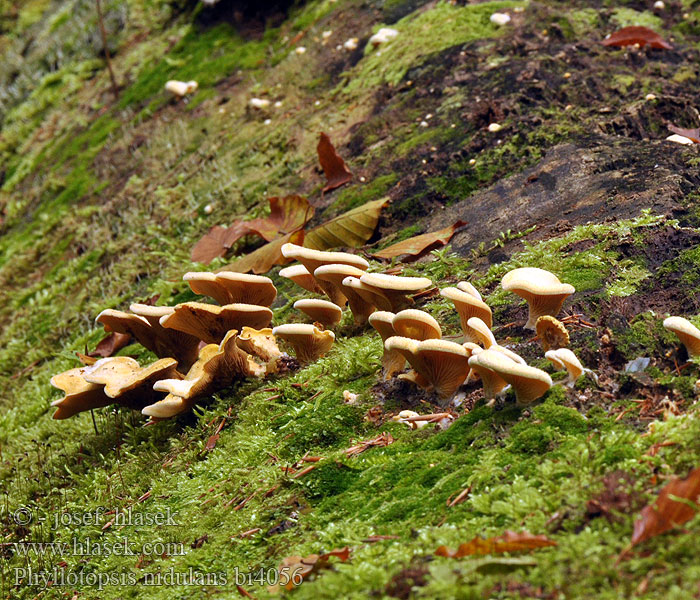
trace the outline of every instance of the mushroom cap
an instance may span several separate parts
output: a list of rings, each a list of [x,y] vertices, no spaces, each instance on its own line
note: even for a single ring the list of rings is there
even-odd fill
[[[384,341],[393,336],[397,335],[393,327],[393,318],[395,317],[395,313],[387,311],[375,311],[368,319],[369,323],[380,335]]]
[[[252,356],[256,356],[264,362],[269,362],[281,357],[281,352],[278,347],[271,328],[265,328],[258,330],[250,327],[244,326],[242,330],[236,339],[236,344],[243,350]]]
[[[490,403],[494,400],[496,395],[502,391],[509,383],[496,372],[485,363],[478,360],[479,356],[485,353],[499,353],[495,350],[473,350],[468,362],[471,369],[477,373],[482,381],[484,397]],[[506,360],[510,360],[507,356],[502,355]]]
[[[245,326],[260,329],[268,326],[272,318],[272,312],[268,307],[237,303],[220,306],[195,302],[187,302],[176,305],[173,313],[162,318],[159,323],[164,327],[174,329],[188,333],[208,343],[218,344],[230,330],[240,330]]]
[[[461,281],[456,284],[457,289],[461,291],[469,294],[478,300],[483,301],[481,294],[478,291],[471,283],[465,281]]]
[[[302,363],[306,363],[311,362],[324,355],[331,347],[335,339],[335,335],[331,331],[327,330],[322,331],[313,325],[309,324],[286,324],[275,327],[272,334],[287,341],[293,346],[297,359]]]
[[[139,316],[146,318],[153,327],[154,322],[158,322],[162,317],[172,313],[174,311],[174,307],[168,306],[155,306],[138,303],[132,303],[129,308],[131,312]]]
[[[344,252],[333,252],[316,250],[290,243],[287,243],[281,246],[281,252],[284,257],[297,260],[305,266],[310,273],[314,273],[317,268],[323,265],[330,264],[344,264],[354,266],[364,271],[369,267],[369,263],[361,257],[356,255]]]
[[[339,264],[330,264],[318,267],[314,272],[314,277],[318,280],[325,283],[325,287],[332,286],[337,290],[337,292],[347,299],[349,306],[354,318],[357,323],[364,323],[375,310],[374,303],[369,301],[354,288],[343,284],[343,282],[346,278],[351,277],[359,278],[365,271],[351,265]]]
[[[405,309],[395,314],[392,321],[392,325],[396,335],[418,340],[435,339],[440,339],[442,335],[441,329],[439,324],[431,315],[424,311],[413,309]]]
[[[518,404],[523,405],[530,404],[543,395],[552,385],[551,377],[542,370],[515,362],[501,352],[494,350],[485,350],[469,358],[469,364],[482,374],[483,368],[497,374],[502,379],[511,385],[515,392]]]
[[[341,286],[343,280],[347,277],[352,276],[359,279],[364,273],[365,271],[352,265],[336,263],[331,264],[325,264],[318,267],[313,273],[315,278],[330,282],[337,286]]]
[[[567,297],[575,292],[575,288],[569,284],[564,284],[552,273],[542,269],[531,267],[515,269],[505,274],[502,280],[501,285],[504,290],[512,292],[522,297],[527,301],[529,308],[529,316],[525,329],[534,329],[536,321],[540,316],[547,315],[556,316],[561,309],[562,304]]]
[[[389,311],[394,312],[392,304],[387,297],[374,287],[362,283],[360,279],[352,276],[348,276],[342,280],[342,288],[354,291],[358,295],[368,304],[378,307],[382,311],[387,312]]]
[[[498,345],[494,335],[487,324],[481,319],[477,317],[472,317],[468,319],[467,324],[470,330],[474,333],[478,343],[480,343],[487,349]]]
[[[64,392],[63,398],[54,401],[50,404],[57,408],[52,418],[59,420],[68,418],[81,412],[110,405],[115,401],[104,394],[104,386],[87,382],[82,376],[87,367],[78,367],[53,376],[50,381],[51,385]]]
[[[329,301],[318,299],[303,299],[295,302],[293,307],[303,312],[310,317],[313,321],[321,323],[325,327],[332,327],[341,321],[342,315],[342,310],[335,304]]]
[[[187,281],[194,292],[198,294],[210,296],[223,305],[237,303],[268,306],[276,299],[277,291],[271,279],[264,276],[226,271],[222,271],[218,273],[198,272],[190,272],[183,275],[183,280]]]
[[[663,321],[663,327],[674,333],[685,346],[690,356],[696,356],[700,355],[700,330],[685,318],[672,316],[667,318]]]
[[[305,266],[301,264],[298,264],[283,268],[279,271],[279,275],[282,277],[288,278],[301,287],[312,293],[322,294],[323,290],[318,285],[314,276],[307,270]]]
[[[372,299],[364,294],[362,290],[368,290],[376,299],[375,305],[382,310],[390,310],[395,313],[414,302],[407,297],[408,294],[422,290],[432,285],[431,280],[423,277],[407,277],[374,273],[364,273],[359,280],[362,286],[357,288],[359,293],[368,300]],[[354,281],[351,287],[355,287]]]
[[[550,350],[545,353],[545,357],[553,363],[557,368],[564,368],[567,370],[569,377],[569,382],[572,386],[578,378],[583,374],[584,368],[580,361],[572,351],[566,348],[560,348],[555,350]]]
[[[454,303],[460,318],[460,323],[466,340],[478,343],[482,339],[477,332],[470,327],[468,323],[470,318],[477,317],[490,329],[493,323],[492,316],[492,312],[489,306],[481,300],[479,293],[474,289],[476,295],[458,287],[449,287],[441,290],[440,294]],[[461,282],[457,285],[468,286],[472,285],[465,282]]]
[[[558,349],[568,346],[569,342],[569,335],[565,326],[558,320],[554,317],[549,315],[545,315],[537,318],[535,329],[544,351],[546,352],[552,349]]]

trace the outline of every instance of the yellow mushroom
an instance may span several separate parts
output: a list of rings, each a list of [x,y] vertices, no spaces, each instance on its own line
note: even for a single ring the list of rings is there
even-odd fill
[[[312,362],[326,354],[330,349],[335,339],[335,335],[331,331],[327,330],[322,331],[313,325],[309,324],[285,324],[273,328],[273,335],[285,340],[291,344],[294,349],[296,358],[300,363],[305,364]]]

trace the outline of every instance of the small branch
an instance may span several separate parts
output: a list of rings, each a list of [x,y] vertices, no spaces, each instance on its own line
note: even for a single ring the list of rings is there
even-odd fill
[[[107,42],[107,36],[104,24],[102,9],[101,4],[101,0],[96,0],[96,5],[99,25],[108,71],[111,79],[112,89],[115,99],[119,99],[119,91],[115,75],[113,69]]]

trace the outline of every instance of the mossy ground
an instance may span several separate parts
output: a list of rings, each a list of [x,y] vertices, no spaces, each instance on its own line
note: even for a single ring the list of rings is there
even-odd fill
[[[552,145],[597,129],[638,139],[663,133],[665,118],[693,126],[688,106],[699,94],[693,72],[700,32],[676,10],[659,16],[630,5],[496,2],[470,6],[376,1],[370,11],[353,2],[326,0],[292,7],[284,22],[251,39],[226,22],[201,26],[203,9],[187,2],[106,2],[120,97],[113,99],[94,31],[94,16],[79,3],[31,1],[1,27],[12,33],[0,45],[7,58],[28,34],[35,42],[27,56],[37,81],[16,86],[0,108],[2,119],[0,306],[0,468],[3,541],[85,542],[182,543],[183,554],[23,557],[4,547],[2,595],[8,598],[178,598],[235,597],[235,573],[276,567],[283,557],[352,546],[352,558],[297,588],[295,598],[334,598],[693,597],[699,586],[697,519],[616,561],[629,542],[636,513],[672,474],[684,475],[700,459],[700,422],[695,404],[696,365],[677,370],[687,357],[659,322],[666,313],[700,316],[697,197],[689,193],[683,222],[648,210],[630,221],[582,223],[561,236],[509,231],[458,257],[447,248],[405,269],[445,286],[469,278],[494,308],[497,337],[537,365],[550,371],[530,333],[520,329],[527,307],[497,287],[502,275],[513,266],[548,267],[578,289],[564,309],[594,326],[572,326],[572,347],[600,377],[599,387],[587,379],[571,391],[557,386],[532,408],[517,409],[511,396],[494,408],[484,407],[474,386],[458,420],[447,431],[411,431],[390,418],[404,407],[435,408],[405,387],[384,393],[377,386],[381,341],[345,318],[329,356],[292,374],[222,390],[190,415],[148,427],[136,413],[106,409],[83,415],[63,422],[52,421],[50,375],[78,365],[74,352],[93,347],[103,334],[92,322],[98,312],[159,294],[159,304],[172,304],[194,298],[180,279],[183,272],[199,268],[188,261],[190,247],[209,226],[264,209],[266,194],[307,193],[318,206],[317,221],[388,193],[393,198],[376,235],[379,246],[423,232],[421,218],[538,161]],[[434,558],[434,549],[507,529],[545,533],[558,543],[518,564]],[[680,49],[672,53],[607,51],[596,44],[611,27],[635,23],[665,27]],[[151,514],[171,510],[178,525],[167,527],[50,525],[55,514],[86,514],[101,506]],[[54,569],[70,572],[131,574],[139,583],[126,586],[36,586],[14,581],[13,568]],[[322,198],[314,148],[320,130],[327,131],[357,176],[352,184]],[[142,585],[147,573],[228,572],[228,585],[164,587]],[[619,504],[611,515],[593,515],[587,508],[614,472],[625,474],[616,488],[640,501]],[[385,22],[417,42],[364,52],[366,38]],[[438,296],[422,303],[451,336],[459,336],[459,321],[450,304]],[[166,98],[161,89],[168,78],[198,79],[201,90],[186,102]],[[272,273],[280,289],[275,320],[299,319],[290,306],[302,294]],[[396,442],[349,459],[343,449],[387,431]],[[644,130],[597,111],[603,103],[614,114],[625,114],[651,91],[659,98],[635,113]],[[315,470],[297,479],[286,471],[306,454],[323,457]],[[489,14],[518,6],[511,30],[493,27]],[[283,103],[261,114],[246,106],[252,95]],[[10,513],[25,505],[35,513],[35,522],[18,527]],[[645,373],[623,373],[627,362],[641,356],[652,359]],[[355,53],[334,48],[355,35],[362,41]],[[120,351],[148,362],[153,356],[133,345]],[[359,405],[347,406],[341,398],[343,389],[359,393]],[[470,486],[466,502],[447,508],[447,500]],[[223,420],[224,427],[212,451],[205,446]],[[485,131],[493,120],[505,125],[499,137]],[[268,595],[263,586],[244,585],[256,598]],[[412,592],[403,581],[412,573],[420,574]],[[373,535],[399,536],[374,543],[362,541]],[[685,152],[691,166],[698,153]]]

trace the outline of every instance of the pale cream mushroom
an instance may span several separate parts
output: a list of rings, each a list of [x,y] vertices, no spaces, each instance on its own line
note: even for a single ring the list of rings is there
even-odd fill
[[[492,350],[485,350],[473,356],[469,359],[470,366],[478,371],[483,381],[488,372],[496,374],[499,378],[511,385],[516,394],[516,400],[519,405],[529,405],[547,392],[552,386],[551,376],[542,370],[515,362],[501,352]],[[484,382],[486,397],[486,382]]]
[[[470,283],[466,281],[461,281],[456,284],[457,289],[471,295],[478,300],[482,301],[483,300],[481,295],[475,287]]]
[[[362,299],[363,299],[366,304],[374,306],[385,312],[391,312],[391,304],[385,297],[381,295],[373,288],[362,283],[359,278],[352,276],[347,276],[342,281],[342,288],[351,290]]]
[[[376,296],[385,300],[382,304],[376,304],[379,308],[396,312],[414,303],[413,300],[407,296],[425,289],[432,285],[431,280],[423,277],[407,277],[374,273],[365,273],[360,278],[360,282],[369,288]]]
[[[236,343],[242,350],[268,364],[273,361],[279,358],[282,354],[277,344],[271,328],[255,329],[250,327],[244,326],[236,339]]]
[[[281,248],[282,255],[287,258],[298,260],[310,273],[314,273],[321,266],[331,264],[343,264],[353,266],[364,271],[369,267],[369,263],[361,257],[349,253],[339,252],[320,251],[307,248],[290,243],[285,243]],[[337,287],[325,281],[316,279],[317,285],[327,294],[331,301],[340,306],[344,306],[347,300]]]
[[[330,285],[334,286],[342,295],[346,297],[355,322],[359,324],[365,323],[370,315],[376,310],[374,304],[368,301],[352,287],[344,284],[345,279],[351,277],[359,279],[365,271],[351,265],[339,264],[330,264],[318,267],[314,272],[314,277],[318,280],[326,282]]]
[[[391,337],[397,335],[392,324],[395,313],[384,311],[376,311],[369,316],[368,322],[381,336],[384,347],[382,362],[385,380],[389,379],[397,373],[403,370],[406,362],[403,355],[394,351],[388,350],[384,344],[385,341]]]
[[[409,410],[402,410],[396,415],[391,419],[400,423],[406,424],[410,429],[415,430],[422,428],[428,425],[428,421],[408,421],[408,419],[421,416],[417,412]]]
[[[471,331],[473,331],[479,342],[483,345],[485,349],[489,349],[501,352],[507,356],[512,360],[521,364],[525,365],[526,361],[516,353],[498,344],[492,332],[484,322],[477,317],[471,317],[468,321],[468,325]]]
[[[453,302],[460,318],[461,325],[466,341],[478,343],[481,339],[478,335],[468,324],[469,318],[476,317],[482,320],[490,330],[493,324],[492,317],[492,312],[489,306],[481,300],[479,293],[471,285],[466,282],[460,282],[457,287],[449,287],[441,290],[440,294]]]
[[[504,290],[513,292],[526,300],[529,308],[529,316],[524,328],[534,330],[538,318],[545,315],[556,316],[560,311],[564,301],[567,297],[576,291],[572,285],[563,283],[552,273],[542,269],[531,267],[513,269],[503,277],[501,285]]]
[[[194,405],[196,399],[228,386],[240,379],[253,376],[258,377],[264,375],[264,369],[255,363],[251,356],[237,346],[237,331],[229,331],[220,344],[208,344],[200,350],[199,359],[190,369],[183,379],[166,379],[155,382],[153,386],[154,390],[169,393],[165,398],[143,408],[141,412],[145,415],[158,419],[169,418],[188,410]]]
[[[395,314],[392,321],[392,325],[396,335],[413,339],[420,341],[428,339],[440,339],[442,335],[441,329],[439,323],[428,313],[420,310],[412,309],[405,309]]]
[[[497,396],[508,386],[508,382],[504,379],[495,371],[488,367],[488,365],[479,361],[478,357],[482,354],[487,353],[499,353],[495,350],[483,350],[477,351],[473,350],[469,359],[468,363],[471,369],[470,374],[474,373],[479,376],[482,382],[484,396],[488,406],[493,405]],[[505,359],[513,361],[505,355],[501,354]]]
[[[52,386],[64,392],[64,397],[50,403],[57,408],[53,415],[53,419],[65,419],[81,412],[110,405],[116,401],[104,394],[104,386],[90,383],[83,378],[86,366],[69,370],[53,376],[49,382]]]
[[[317,322],[327,328],[331,328],[339,323],[342,317],[342,311],[339,306],[329,301],[317,299],[303,299],[295,302],[293,307],[303,312],[315,322]]]
[[[700,330],[689,321],[682,317],[672,317],[666,318],[663,322],[663,327],[674,333],[681,341],[687,350],[689,357],[700,356]]]
[[[313,274],[309,273],[305,266],[300,264],[283,268],[279,272],[280,276],[289,279],[304,289],[312,293],[319,294],[324,294],[323,290],[319,287]]]
[[[397,351],[404,355],[418,375],[430,384],[442,402],[450,399],[464,382],[469,372],[469,354],[462,345],[442,339],[429,339],[418,342],[404,337],[396,336],[386,340],[385,345],[388,349]]]
[[[553,363],[558,369],[566,369],[568,374],[568,378],[565,384],[568,387],[573,387],[580,376],[585,373],[590,374],[597,383],[597,376],[591,370],[584,368],[580,361],[572,351],[566,348],[561,348],[554,350],[545,351],[545,357]]]
[[[173,313],[162,318],[160,322],[163,327],[185,332],[195,336],[207,343],[219,344],[230,330],[240,330],[245,326],[260,329],[268,326],[272,318],[272,312],[268,307],[243,304],[231,304],[220,306],[195,302],[188,302],[174,306]]]
[[[310,324],[285,324],[273,328],[273,335],[285,340],[291,344],[294,349],[296,358],[300,363],[305,364],[312,362],[326,354],[330,349],[335,339],[333,332],[327,330],[323,331]]]
[[[212,297],[222,305],[233,304],[249,304],[269,307],[276,298],[277,291],[271,279],[264,276],[223,271],[218,273],[200,272],[190,272],[183,275],[183,280],[187,282],[195,293]]]

